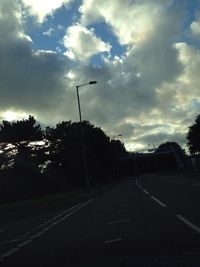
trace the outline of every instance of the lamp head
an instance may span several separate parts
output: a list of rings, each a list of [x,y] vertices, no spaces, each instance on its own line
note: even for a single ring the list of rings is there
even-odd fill
[[[98,82],[96,81],[90,81],[89,84],[96,84]]]

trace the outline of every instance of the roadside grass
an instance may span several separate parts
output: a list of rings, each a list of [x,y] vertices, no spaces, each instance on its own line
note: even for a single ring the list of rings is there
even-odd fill
[[[106,183],[94,185],[91,188],[90,192],[88,192],[87,188],[85,188],[81,189],[81,188],[77,189],[77,188],[69,190],[65,192],[48,194],[43,196],[35,197],[18,201],[6,203],[4,203],[0,205],[0,211],[10,211],[22,208],[26,208],[30,206],[34,206],[44,204],[51,204],[51,203],[55,204],[59,202],[67,202],[68,204],[72,204],[78,202],[85,201],[88,199],[96,197],[96,196],[105,192],[112,188],[112,186],[118,183],[122,180],[118,180],[116,181],[106,182]]]

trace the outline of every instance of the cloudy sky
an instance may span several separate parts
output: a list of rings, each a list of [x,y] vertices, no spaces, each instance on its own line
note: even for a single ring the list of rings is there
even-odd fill
[[[62,120],[78,121],[78,113],[75,86],[95,79],[98,83],[94,85],[90,85],[80,88],[80,94],[83,118],[103,128],[106,133],[111,136],[122,135],[121,139],[129,150],[134,150],[145,148],[150,144],[156,146],[165,141],[175,141],[182,145],[186,143],[186,134],[188,126],[192,124],[196,115],[200,112],[200,0],[47,0],[0,0],[0,120],[5,119],[9,120],[25,118],[30,114],[34,115],[38,121],[45,125],[53,125]]]

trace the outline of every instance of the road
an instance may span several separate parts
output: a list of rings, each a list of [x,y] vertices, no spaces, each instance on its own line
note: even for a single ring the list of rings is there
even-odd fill
[[[200,185],[196,183],[188,183],[183,180],[151,174],[137,177],[128,178],[100,196],[77,204],[72,207],[33,217],[6,224],[0,226],[0,260],[1,266],[67,266],[71,267],[132,266],[200,266],[200,215],[199,211],[200,195]]]

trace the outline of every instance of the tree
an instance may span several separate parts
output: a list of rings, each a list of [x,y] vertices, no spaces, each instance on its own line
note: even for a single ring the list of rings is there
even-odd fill
[[[52,164],[60,170],[61,172],[66,174],[68,180],[74,181],[77,184],[85,184],[85,176],[83,156],[83,152],[82,141],[84,141],[86,149],[86,155],[88,164],[88,168],[91,181],[92,182],[107,180],[111,175],[112,169],[113,169],[114,161],[118,158],[117,155],[121,154],[125,149],[120,141],[110,141],[110,139],[104,132],[101,128],[96,127],[88,121],[83,121],[82,124],[80,122],[76,122],[66,121],[57,124],[55,128],[46,128],[46,138],[51,141],[52,145],[51,148]],[[84,133],[84,140],[82,140],[81,135],[81,129]]]
[[[193,154],[200,154],[200,113],[196,118],[194,124],[189,127],[189,130],[187,134],[188,143],[187,144],[189,148],[190,153]]]
[[[155,153],[164,152],[171,152],[175,151],[176,154],[180,156],[178,157],[181,157],[181,159],[185,156],[185,152],[184,151],[178,143],[174,142],[165,142],[167,143],[163,143],[160,145],[159,146],[155,151]]]
[[[3,120],[1,125],[0,123],[0,142],[8,142],[15,143],[23,141],[31,141],[40,140],[43,135],[40,124],[36,124],[36,120],[33,116],[29,116],[29,118],[27,119],[10,122]]]
[[[155,153],[162,152],[171,152],[173,154],[174,158],[176,161],[177,167],[179,171],[183,171],[185,170],[185,166],[184,162],[185,152],[178,143],[174,142],[167,142],[162,144],[156,149]]]

